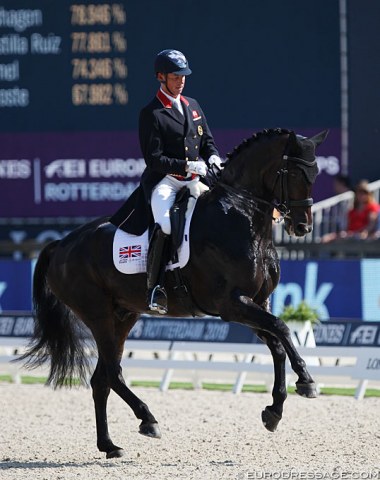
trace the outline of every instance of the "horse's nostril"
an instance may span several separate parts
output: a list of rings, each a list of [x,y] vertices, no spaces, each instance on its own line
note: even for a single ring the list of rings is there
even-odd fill
[[[303,223],[298,223],[295,230],[296,235],[301,236],[305,235],[311,232],[312,229],[310,225]]]

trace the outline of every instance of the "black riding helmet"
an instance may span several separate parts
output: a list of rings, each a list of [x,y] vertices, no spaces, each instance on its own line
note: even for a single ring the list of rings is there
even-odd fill
[[[179,75],[190,75],[192,72],[190,68],[187,60],[183,53],[177,50],[170,49],[166,49],[157,54],[154,65],[155,73],[161,73],[165,74],[172,73]]]

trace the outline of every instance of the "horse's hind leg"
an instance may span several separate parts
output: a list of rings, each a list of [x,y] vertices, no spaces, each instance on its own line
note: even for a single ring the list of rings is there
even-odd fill
[[[109,385],[106,365],[100,353],[99,358],[95,370],[91,379],[91,385],[93,393],[96,420],[97,438],[97,445],[99,450],[106,453],[107,458],[113,458],[120,457],[124,454],[124,450],[113,443],[110,437],[108,429],[107,412],[107,401],[111,389]],[[118,360],[120,363],[123,353],[125,340],[131,328],[135,322],[137,316],[135,315],[127,321],[120,322],[115,330],[117,339]]]
[[[111,317],[106,317],[105,321],[87,322],[91,329],[99,350],[99,359],[91,381],[95,410],[97,434],[97,445],[99,450],[106,453],[107,458],[121,457],[125,451],[113,443],[109,435],[107,417],[107,401],[111,388],[122,397],[134,412],[137,418],[141,418],[140,433],[157,438],[161,437],[157,422],[145,404],[128,389],[122,376],[120,364],[124,348],[125,339],[136,320],[138,314],[129,314],[121,321],[116,320],[116,325]]]
[[[122,375],[122,371],[120,363],[125,341],[130,329],[129,322],[119,322],[112,328],[107,321],[101,323],[97,322],[96,328],[91,329],[97,344],[100,356],[102,360],[102,369],[99,374],[99,379],[103,378],[105,372],[107,380],[107,389],[99,384],[96,399],[97,402],[95,407],[99,416],[99,427],[98,432],[101,445],[106,447],[107,457],[114,456],[120,456],[121,453],[119,447],[115,447],[118,452],[108,450],[106,446],[114,447],[113,443],[108,441],[109,436],[106,421],[106,401],[110,388],[116,392],[132,409],[136,417],[142,420],[139,428],[139,432],[144,435],[154,438],[161,438],[161,433],[157,421],[150,411],[147,405],[138,398],[127,386]]]
[[[108,429],[107,412],[107,402],[110,391],[105,364],[100,356],[97,365],[91,380],[91,384],[95,409],[97,436],[97,446],[99,451],[107,453],[107,458],[120,457],[124,454],[123,449],[115,445],[110,438]]]
[[[282,417],[283,409],[283,405],[287,397],[286,382],[286,353],[281,343],[276,338],[271,335],[260,332],[255,332],[258,336],[268,347],[272,354],[274,367],[274,383],[272,391],[273,403],[270,407],[268,405],[262,413],[262,420],[265,428],[273,433],[276,429],[278,424]]]

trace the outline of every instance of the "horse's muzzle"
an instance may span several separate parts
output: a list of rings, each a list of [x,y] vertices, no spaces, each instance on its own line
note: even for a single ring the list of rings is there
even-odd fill
[[[285,229],[289,236],[293,236],[300,237],[304,236],[312,231],[312,225],[307,223],[301,222],[294,224],[294,222],[287,218],[285,220]]]
[[[298,223],[295,228],[294,231],[295,236],[302,237],[300,236],[304,236],[312,231],[312,225],[307,224],[303,223]]]

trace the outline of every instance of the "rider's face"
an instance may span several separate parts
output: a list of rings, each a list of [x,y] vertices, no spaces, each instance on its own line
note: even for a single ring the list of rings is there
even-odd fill
[[[166,74],[166,83],[162,83],[162,89],[168,94],[175,98],[182,93],[185,85],[185,75],[177,75],[172,73]],[[158,80],[165,80],[165,75],[159,74]]]

